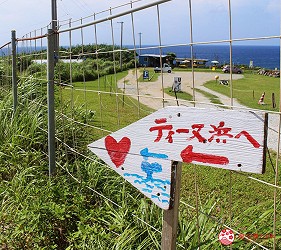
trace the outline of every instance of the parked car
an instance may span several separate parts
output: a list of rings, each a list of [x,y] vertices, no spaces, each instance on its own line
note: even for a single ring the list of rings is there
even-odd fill
[[[169,64],[165,63],[163,65],[162,71],[163,69],[164,74],[166,72],[171,73],[172,70]],[[161,68],[157,67],[154,68],[155,73],[160,72],[161,72]]]
[[[240,67],[233,66],[232,69],[232,73],[236,73],[239,74],[243,73],[242,69],[238,68]],[[222,70],[224,73],[230,73],[230,65],[225,65]]]

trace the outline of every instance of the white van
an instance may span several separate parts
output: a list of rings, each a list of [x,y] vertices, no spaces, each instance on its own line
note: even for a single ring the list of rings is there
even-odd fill
[[[163,69],[163,73],[171,73],[172,71],[172,69],[169,64],[165,63],[163,65],[162,71]],[[155,73],[161,72],[161,68],[157,67],[155,67],[154,70]]]

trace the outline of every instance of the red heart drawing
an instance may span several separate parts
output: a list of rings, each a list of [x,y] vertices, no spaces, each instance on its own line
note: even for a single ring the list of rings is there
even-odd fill
[[[129,138],[125,137],[124,137],[118,142],[111,136],[110,135],[105,138],[105,146],[112,162],[114,163],[117,168],[121,166],[124,162],[127,155],[129,151],[131,146],[131,142]]]

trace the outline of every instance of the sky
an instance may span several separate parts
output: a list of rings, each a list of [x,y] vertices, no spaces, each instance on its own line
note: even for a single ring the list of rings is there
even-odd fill
[[[71,35],[71,44],[94,44],[96,39],[98,43],[121,44],[121,33],[123,44],[155,44],[170,45],[191,43],[190,30],[189,0],[172,0],[157,7],[153,7],[134,13],[133,20],[131,15],[126,15],[97,25],[95,34],[93,26],[82,30],[74,31]],[[236,39],[245,38],[254,38],[280,35],[280,10],[281,0],[231,0],[232,32],[232,38]],[[41,28],[47,26],[51,20],[51,0],[27,0],[23,1],[17,0],[0,0],[1,15],[0,38],[0,46],[10,41],[11,30],[16,30],[16,36],[20,38],[27,34],[33,36],[42,32]],[[229,39],[229,19],[228,8],[229,0],[191,0],[193,37],[193,42],[203,42],[223,40]],[[111,15],[108,8],[112,8],[111,13],[113,15],[127,11],[130,7],[130,0],[57,0],[57,6],[58,18],[61,22],[60,30],[68,29],[69,20],[77,20],[71,27],[80,25],[80,18],[89,16],[82,23],[93,22],[93,13],[101,13],[96,15],[96,21]],[[264,45],[276,45],[280,43],[279,39],[266,39],[266,40],[238,42],[234,44]],[[146,5],[157,0],[133,0],[133,8]],[[66,45],[70,43],[69,31],[61,34],[60,43]],[[123,22],[123,32],[121,32],[121,22]],[[160,21],[160,29],[158,25],[158,17]],[[115,8],[122,5],[123,7]]]

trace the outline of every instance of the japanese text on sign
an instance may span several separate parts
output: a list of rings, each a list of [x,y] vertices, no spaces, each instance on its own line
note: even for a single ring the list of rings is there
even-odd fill
[[[181,107],[166,107],[148,116],[89,145],[90,149],[127,180],[160,207],[164,209],[168,209],[170,205],[171,193],[171,161],[178,161],[210,166],[232,170],[256,173],[263,173],[265,164],[265,155],[267,132],[267,114],[263,113],[256,113],[245,111],[204,109]]]

